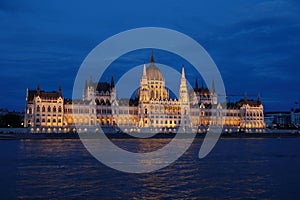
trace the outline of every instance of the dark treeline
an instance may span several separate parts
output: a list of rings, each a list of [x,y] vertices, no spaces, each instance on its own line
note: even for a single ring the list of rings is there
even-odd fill
[[[22,117],[20,115],[13,113],[8,113],[4,115],[1,115],[0,118],[0,127],[3,128],[9,128],[7,127],[16,128],[23,127],[22,123],[23,121],[22,122]]]

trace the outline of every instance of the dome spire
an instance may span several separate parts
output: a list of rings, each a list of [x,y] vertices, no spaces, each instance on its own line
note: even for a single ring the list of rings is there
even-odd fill
[[[153,64],[154,62],[154,51],[152,49],[152,53],[150,63]]]

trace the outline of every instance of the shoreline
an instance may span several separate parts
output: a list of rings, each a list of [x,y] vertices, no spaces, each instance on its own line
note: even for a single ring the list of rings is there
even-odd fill
[[[0,140],[11,140],[34,139],[80,139],[82,138],[87,139],[97,139],[101,133],[91,133],[83,134],[81,138],[79,137],[79,133],[0,133]],[[283,131],[277,132],[253,133],[236,132],[234,133],[222,133],[220,138],[229,138],[227,139],[234,138],[295,138],[300,137],[300,132],[296,130],[294,132],[290,132],[282,130]],[[135,137],[122,132],[120,133],[105,133],[107,138],[112,139],[167,139],[171,139],[175,137],[176,133],[158,133],[153,136],[149,134],[149,137],[145,137],[145,132],[142,137]],[[195,134],[183,133],[180,136],[180,138],[189,138],[190,134],[193,138]],[[195,135],[195,138],[204,138],[208,133],[199,133]]]

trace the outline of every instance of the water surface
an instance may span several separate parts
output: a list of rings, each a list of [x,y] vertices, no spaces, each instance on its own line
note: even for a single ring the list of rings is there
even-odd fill
[[[221,139],[211,153],[206,158],[199,160],[198,153],[202,139],[196,139],[190,149],[178,160],[166,168],[147,174],[132,174],[120,172],[109,168],[99,162],[90,155],[79,140],[19,140],[0,140],[1,178],[1,187],[0,194],[3,199],[109,199],[149,199],[158,198],[163,199],[176,198],[197,199],[201,198],[206,199],[216,198],[220,199],[229,198],[237,199],[246,198],[264,198],[269,199],[296,198],[300,196],[300,150],[300,138],[268,138],[264,139]],[[166,143],[165,139],[136,140],[118,139],[113,142],[124,148],[135,151],[159,147]]]

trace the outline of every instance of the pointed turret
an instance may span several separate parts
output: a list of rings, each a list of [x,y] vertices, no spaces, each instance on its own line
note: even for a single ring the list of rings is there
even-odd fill
[[[149,90],[148,83],[147,74],[146,65],[144,62],[143,68],[143,72],[142,77],[140,83],[140,101],[148,101],[149,99]]]
[[[215,94],[215,88],[214,79],[212,82],[212,94]]]
[[[189,101],[188,98],[188,93],[186,80],[185,75],[184,66],[182,66],[182,73],[180,87],[180,92],[179,90],[180,96],[180,100],[183,102],[187,103]]]
[[[218,104],[218,98],[216,93],[214,80],[212,80],[212,84],[211,95],[210,93],[211,97],[211,103],[214,104]]]
[[[261,98],[259,93],[258,95],[257,101],[260,105],[261,103]]]
[[[110,94],[111,96],[110,102],[115,102],[117,99],[116,88],[115,87],[114,76],[112,76],[111,81],[111,86],[110,84],[111,88]]]
[[[40,81],[37,86],[37,95],[40,95]]]
[[[182,66],[182,73],[180,87],[179,95],[179,99],[181,106],[181,124],[183,128],[183,131],[187,130],[185,129],[189,127],[190,127],[190,117],[189,119],[190,108],[188,92],[187,84],[185,75],[184,66]]]
[[[61,85],[59,85],[58,92],[59,96],[62,97],[62,89]]]
[[[184,66],[182,66],[182,78],[181,76],[182,80],[184,78],[185,80],[185,75]]]
[[[146,72],[146,64],[144,62],[143,69],[143,75],[141,76],[146,76],[147,75]]]
[[[111,81],[111,89],[115,88],[114,77],[115,76],[112,76]]]
[[[146,65],[144,62],[143,68],[143,72],[141,80],[141,85],[147,85],[148,83],[147,74]]]

